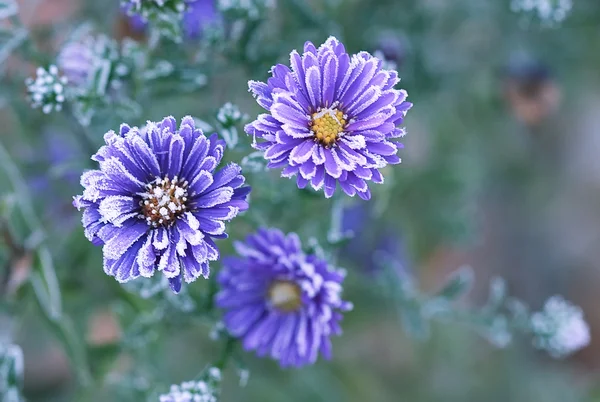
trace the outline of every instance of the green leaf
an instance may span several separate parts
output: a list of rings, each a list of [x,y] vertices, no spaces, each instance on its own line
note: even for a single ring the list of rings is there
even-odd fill
[[[194,116],[193,115],[193,119],[195,124],[197,128],[201,129],[205,133],[214,131],[215,129],[212,125],[204,120],[201,119]]]
[[[62,313],[61,292],[55,271],[51,255],[47,247],[40,247],[38,251],[38,256],[41,270],[40,272],[45,284],[48,300],[48,310],[53,317],[61,318]]]
[[[220,132],[222,137],[225,141],[228,148],[231,149],[235,148],[237,146],[239,139],[238,131],[237,131],[236,127],[231,127],[229,128],[222,128]]]
[[[425,340],[429,337],[430,331],[429,323],[424,316],[418,303],[411,304],[413,303],[400,306],[400,317],[402,325],[407,334],[413,338],[419,340]]]
[[[451,274],[443,288],[437,292],[436,296],[450,300],[455,300],[469,292],[472,286],[474,279],[474,274],[472,268],[468,266],[463,266],[453,273]]]
[[[8,30],[4,29],[0,30],[0,72],[4,67],[4,63],[7,58],[11,55],[13,51],[21,45],[27,39],[28,35],[28,31],[23,28],[16,28],[12,30]],[[0,14],[3,12],[0,8]],[[1,21],[1,14],[0,19]]]
[[[484,311],[492,312],[496,311],[504,304],[507,294],[506,284],[505,280],[499,277],[496,277],[491,280],[490,287],[490,294],[488,300],[486,304],[483,308]]]
[[[251,172],[255,173],[265,171],[266,169],[266,163],[262,152],[258,151],[255,151],[243,157],[240,164],[245,172]]]
[[[24,371],[23,360],[23,354],[21,349],[18,345],[8,344],[0,344],[0,392],[4,390],[5,386],[21,389],[23,384],[23,375]],[[0,397],[4,395],[0,393]]]
[[[482,334],[486,337],[491,344],[499,348],[504,348],[508,346],[512,341],[512,335],[509,327],[509,323],[505,315],[499,315],[494,317],[492,321],[488,327],[484,329]]]

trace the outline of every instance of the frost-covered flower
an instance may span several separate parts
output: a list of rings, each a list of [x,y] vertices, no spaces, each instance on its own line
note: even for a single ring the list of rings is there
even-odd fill
[[[565,357],[583,348],[589,344],[590,340],[590,332],[589,327],[584,318],[583,312],[580,308],[565,300],[560,296],[552,296],[545,304],[543,310],[532,315],[531,320],[531,328],[534,335],[534,344],[537,348],[547,350],[551,356],[558,358]]]
[[[59,69],[54,65],[50,65],[47,70],[42,67],[37,67],[35,79],[30,77],[24,82],[27,86],[28,95],[33,108],[41,108],[44,114],[48,114],[54,111],[61,111],[65,100],[65,86],[68,81],[67,77],[59,75]]]
[[[319,352],[326,358],[331,358],[331,336],[341,334],[340,322],[344,311],[350,311],[352,304],[341,299],[344,272],[328,266],[327,262],[315,255],[306,255],[302,250],[300,241],[296,233],[284,234],[280,230],[262,228],[256,233],[248,236],[245,242],[235,242],[235,248],[239,257],[228,257],[223,259],[223,268],[218,277],[221,289],[216,298],[216,305],[225,310],[223,321],[230,334],[243,339],[243,345],[246,350],[255,350],[260,357],[267,355],[280,362],[281,366],[301,366],[316,362]]]
[[[512,0],[511,7],[514,12],[534,13],[542,21],[548,23],[560,23],[567,17],[573,6],[573,0]]]
[[[68,79],[69,87],[77,89],[81,93],[92,91],[100,95],[104,94],[109,86],[118,78],[127,73],[127,68],[119,62],[119,47],[115,41],[104,35],[94,36],[88,33],[82,33],[79,37],[75,37],[63,46],[57,58],[57,65],[59,69]]]
[[[357,194],[364,199],[369,199],[371,194],[366,181],[384,182],[380,169],[387,165],[401,163],[396,153],[403,145],[393,140],[406,134],[404,129],[398,127],[412,104],[406,101],[407,92],[393,88],[399,81],[396,71],[382,70],[382,61],[365,52],[351,56],[347,54],[343,44],[331,36],[318,50],[312,43],[306,42],[302,56],[295,51],[291,53],[291,69],[281,63],[271,69],[272,77],[266,83],[250,81],[249,86],[258,103],[271,113],[259,115],[257,119],[246,126],[246,132],[264,141],[254,145],[263,152],[271,168],[283,168],[282,176],[289,177],[297,176],[297,187],[304,188],[309,182],[316,191],[324,187],[325,196],[329,198],[334,194],[338,182],[344,192],[351,196]]]
[[[215,367],[210,367],[202,377],[204,378],[198,382],[192,381],[185,382],[179,385],[172,385],[168,394],[161,395],[158,402],[217,402],[220,390],[221,376],[221,371]]]
[[[63,47],[57,59],[57,63],[63,73],[68,78],[70,83],[79,86],[85,85],[88,81],[89,77],[93,72],[94,67],[97,58],[91,42],[91,37],[87,40],[80,42],[70,42]]]
[[[96,245],[103,245],[104,271],[122,283],[140,277],[152,277],[157,269],[168,278],[172,289],[176,292],[180,290],[182,277],[188,284],[200,276],[209,277],[209,262],[219,259],[219,251],[213,239],[226,238],[224,221],[228,221],[248,207],[246,199],[251,187],[245,186],[240,167],[233,163],[215,171],[223,156],[224,142],[214,134],[207,139],[191,117],[184,117],[178,130],[174,117],[168,117],[159,123],[149,122],[141,129],[123,124],[118,135],[110,130],[104,137],[106,144],[91,158],[99,163],[100,169],[85,172],[80,180],[85,189],[83,195],[75,197],[74,206],[85,209],[82,220],[86,237]]]

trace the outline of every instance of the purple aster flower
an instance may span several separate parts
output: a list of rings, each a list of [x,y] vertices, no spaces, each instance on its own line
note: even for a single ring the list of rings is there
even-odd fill
[[[341,312],[351,310],[352,304],[341,299],[343,272],[329,267],[326,261],[314,255],[307,255],[302,251],[300,240],[295,233],[284,235],[279,229],[262,229],[246,238],[246,242],[235,242],[235,248],[240,257],[228,257],[223,259],[224,268],[219,274],[220,291],[216,297],[216,305],[225,310],[224,323],[231,335],[242,338],[245,350],[255,350],[259,356],[268,355],[280,362],[281,366],[300,366],[316,362],[319,352],[328,360],[331,356],[331,336],[341,334],[340,322],[342,318]]]
[[[251,188],[243,185],[245,180],[237,164],[230,164],[217,171],[215,169],[222,159],[225,143],[214,134],[207,139],[191,117],[184,117],[178,131],[174,117],[168,117],[159,123],[148,122],[142,129],[122,124],[119,135],[110,130],[104,137],[106,144],[91,158],[99,163],[100,169],[85,172],[80,180],[85,189],[83,195],[75,197],[74,206],[85,209],[82,220],[87,238],[94,244],[103,246],[105,273],[124,283],[140,276],[152,277],[157,269],[168,278],[174,292],[180,291],[182,277],[188,284],[200,276],[209,277],[209,262],[219,259],[219,251],[213,239],[226,238],[224,221],[228,221],[248,207],[246,200]]]
[[[80,41],[72,41],[66,44],[62,49],[57,59],[57,64],[62,73],[67,77],[69,83],[77,87],[82,87],[87,85],[91,75],[93,73],[98,57],[95,51],[96,45],[92,37],[88,37]]]
[[[186,37],[191,39],[200,37],[204,29],[211,24],[216,22],[219,18],[219,14],[215,6],[214,0],[189,0],[187,10],[183,18],[183,28]]]
[[[297,176],[297,186],[303,189],[309,182],[316,191],[323,188],[327,199],[333,195],[338,182],[344,192],[352,197],[356,194],[366,200],[370,198],[370,191],[366,181],[383,182],[383,177],[379,170],[387,165],[401,163],[396,153],[403,145],[392,140],[405,134],[404,129],[398,127],[412,104],[406,101],[407,91],[394,89],[399,80],[397,72],[382,69],[382,61],[365,52],[351,56],[347,54],[343,45],[331,36],[318,50],[310,41],[305,44],[302,57],[294,50],[291,54],[291,69],[281,63],[271,69],[272,77],[266,83],[250,81],[249,86],[258,103],[271,113],[262,114],[245,128],[247,133],[263,140],[255,146],[263,152],[271,168],[283,168],[282,177]]]

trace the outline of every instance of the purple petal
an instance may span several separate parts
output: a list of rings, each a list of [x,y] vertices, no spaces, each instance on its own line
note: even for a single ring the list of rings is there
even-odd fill
[[[203,195],[195,202],[198,208],[209,208],[218,205],[223,204],[231,200],[233,193],[233,189],[229,187],[223,187],[214,190]]]
[[[342,170],[339,165],[335,160],[332,154],[332,150],[330,149],[325,149],[325,168],[328,175],[334,178],[339,178],[342,173]]]
[[[381,155],[389,156],[390,155],[394,155],[396,154],[398,150],[395,144],[390,142],[381,142],[377,143],[371,143],[368,148],[370,152]]]
[[[103,249],[104,255],[109,259],[116,259],[120,257],[142,236],[147,233],[149,226],[144,222],[136,219],[132,219],[119,228],[112,225],[106,225],[98,232],[98,236],[105,242]]]
[[[287,105],[282,103],[276,103],[271,107],[271,112],[274,117],[282,123],[284,123],[300,129],[308,127],[309,120],[307,116],[303,114],[298,110]]]
[[[335,192],[337,180],[331,176],[327,174],[326,173],[324,183],[325,185],[324,190],[326,198],[331,198]]]
[[[111,223],[118,227],[122,225],[127,220],[138,215],[139,206],[137,201],[132,197],[117,195],[105,197],[101,202],[100,201],[98,210],[104,221]]]
[[[293,148],[291,152],[289,157],[290,161],[294,164],[301,164],[305,162],[310,159],[313,153],[319,146],[314,141],[307,140]]]
[[[321,96],[321,88],[322,88],[320,71],[317,65],[309,68],[306,72],[306,86],[310,101],[315,111],[316,111],[319,106],[322,105]]]
[[[182,168],[183,162],[184,142],[182,137],[176,134],[171,141],[170,146],[169,152],[168,163],[167,175],[172,178],[180,174]]]

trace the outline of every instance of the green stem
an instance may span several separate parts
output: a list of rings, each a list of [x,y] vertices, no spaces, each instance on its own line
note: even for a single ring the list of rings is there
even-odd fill
[[[228,337],[223,348],[219,359],[214,366],[222,371],[226,368],[228,362],[232,355],[234,350],[237,343],[237,339],[232,337]]]
[[[79,143],[86,153],[88,153],[90,156],[96,153],[98,149],[98,147],[94,142],[91,137],[86,128],[80,124],[74,116],[72,108],[73,107],[67,106],[66,111],[68,115],[68,123],[72,128],[71,132],[74,134],[75,140]]]

